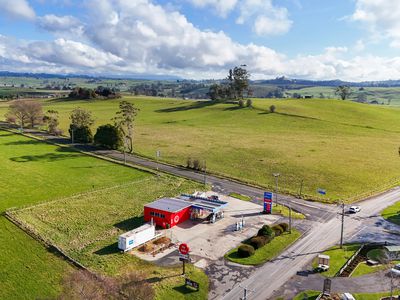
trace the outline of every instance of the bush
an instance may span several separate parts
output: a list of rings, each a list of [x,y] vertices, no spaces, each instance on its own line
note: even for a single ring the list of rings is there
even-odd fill
[[[287,232],[289,228],[289,224],[287,223],[280,223],[279,226],[285,231],[283,232]]]
[[[274,113],[276,109],[275,105],[271,105],[269,108],[270,113]]]
[[[249,242],[251,246],[253,246],[254,249],[258,249],[265,245],[267,242],[267,237],[263,236],[255,236],[251,238]]]
[[[273,238],[275,234],[273,230],[267,225],[263,225],[261,229],[259,230],[257,235],[259,236],[263,236]]]
[[[115,126],[110,124],[106,124],[108,125],[103,125],[97,128],[97,131],[94,137],[94,140],[96,144],[103,146],[110,149],[117,149],[123,145],[123,140],[121,130]]]
[[[247,99],[246,103],[246,107],[252,107],[252,100],[251,99]]]
[[[240,246],[239,245],[238,252],[238,256],[242,258],[244,258],[252,256],[255,252],[255,250],[253,246],[244,244]]]
[[[71,138],[72,136],[72,132],[73,130],[74,142],[77,143],[75,142],[82,143],[92,143],[93,141],[93,135],[89,126],[77,127],[71,124],[70,127],[69,131]]]
[[[191,158],[192,157],[188,157],[186,163],[186,167],[189,168],[193,168],[193,162]]]
[[[243,108],[244,106],[245,108],[245,104],[244,100],[240,99],[238,102],[239,107]]]
[[[279,225],[274,225],[272,228],[273,232],[274,230],[275,236],[280,236],[284,231],[284,229]]]

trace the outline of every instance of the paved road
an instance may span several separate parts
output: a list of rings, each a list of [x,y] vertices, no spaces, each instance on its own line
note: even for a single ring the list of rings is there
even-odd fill
[[[301,239],[289,248],[276,259],[263,265],[244,279],[241,285],[232,285],[232,281],[226,281],[225,286],[219,287],[217,291],[213,291],[213,299],[240,299],[243,295],[243,286],[247,287],[253,291],[247,299],[267,299],[298,271],[303,269],[315,255],[325,249],[338,243],[340,239],[340,221],[338,215],[339,208],[333,205],[309,202],[286,195],[278,195],[280,202],[286,205],[291,205],[293,209],[305,214],[310,222],[307,230]],[[346,238],[351,237],[363,230],[363,219],[376,215],[381,210],[399,200],[400,190],[395,189],[384,194],[368,199],[362,203],[362,212],[355,217],[346,216],[346,227],[345,234]],[[126,160],[130,163],[188,178],[204,183],[204,174],[187,169],[155,162],[133,155],[127,155]],[[217,191],[226,193],[235,192],[257,198],[261,197],[264,190],[231,180],[214,176],[206,175],[206,181]],[[117,151],[103,150],[91,146],[75,144],[76,148],[85,151],[119,160],[124,160],[123,154]],[[31,131],[30,133],[56,143],[69,144],[69,140],[65,138],[54,137],[42,132]]]
[[[316,224],[303,238],[290,247],[283,253],[273,261],[267,263],[261,267],[243,282],[241,286],[236,286],[228,293],[222,296],[222,299],[240,299],[243,295],[243,287],[247,287],[253,291],[247,299],[262,300],[267,299],[287,281],[313,259],[317,253],[322,252],[323,250],[336,244],[340,241],[340,218],[332,218],[328,222]],[[345,240],[350,237],[356,234],[363,229],[363,218],[368,218],[377,214],[385,207],[393,204],[399,200],[400,196],[400,189],[397,188],[390,191],[362,202],[362,212],[355,216],[347,216],[345,222]]]
[[[264,189],[254,187],[232,180],[206,174],[181,167],[169,165],[127,153],[126,158],[127,163],[133,164],[183,177],[200,182],[206,182],[211,185],[216,192],[221,192],[227,194],[234,192],[250,196],[256,199],[260,199],[263,195]],[[307,219],[314,221],[324,222],[335,216],[335,206],[316,202],[311,202],[296,198],[292,196],[278,194],[278,202],[285,205],[290,205],[293,209],[306,215]],[[70,140],[64,137],[56,137],[41,131],[31,130],[25,130],[25,132],[44,139],[50,142],[72,146],[82,151],[108,157],[120,161],[124,161],[124,154],[118,151],[110,150],[102,150],[96,147],[89,145],[75,144],[71,145]],[[7,127],[9,124],[0,122],[0,127]]]

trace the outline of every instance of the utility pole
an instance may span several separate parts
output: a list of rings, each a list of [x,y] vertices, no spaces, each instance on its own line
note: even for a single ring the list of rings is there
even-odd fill
[[[71,128],[71,141],[73,145],[74,143],[74,128]]]
[[[275,202],[277,206],[278,203],[278,178],[280,175],[280,173],[273,173],[273,175],[275,178]]]
[[[248,300],[248,297],[247,299],[249,292],[254,292],[254,290],[249,290],[248,287],[242,287],[240,284],[239,287],[243,288],[243,292],[244,292],[243,298],[240,298],[240,300]]]
[[[292,210],[290,204],[289,206],[289,232],[291,235],[292,223]]]
[[[345,205],[342,201],[341,208],[342,206],[341,219],[341,232],[340,245],[340,249],[344,248],[343,247],[343,243],[344,227],[344,223],[345,209]]]

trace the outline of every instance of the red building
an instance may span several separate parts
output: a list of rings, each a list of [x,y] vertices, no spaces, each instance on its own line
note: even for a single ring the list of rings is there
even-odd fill
[[[144,205],[144,220],[149,223],[153,218],[153,222],[158,226],[165,228],[170,228],[189,219],[191,211],[192,203],[179,199],[163,198],[148,204]]]

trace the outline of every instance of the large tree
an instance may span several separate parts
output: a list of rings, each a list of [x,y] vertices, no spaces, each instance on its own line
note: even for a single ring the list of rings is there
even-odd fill
[[[10,104],[9,109],[6,115],[7,120],[15,120],[22,128],[28,124],[32,129],[36,125],[42,124],[43,116],[43,111],[41,102],[30,100],[15,100]]]
[[[107,124],[108,125],[103,125],[97,128],[97,129],[96,133],[94,137],[94,142],[97,144],[110,149],[117,149],[122,146],[123,140],[122,134],[121,130],[117,127],[115,125]]]
[[[94,122],[91,112],[84,109],[78,107],[74,109],[71,113],[70,118],[71,122],[69,132],[74,141],[79,142],[85,143],[89,143],[93,141],[93,135],[91,131],[90,127]]]
[[[212,101],[220,100],[224,101],[229,100],[234,100],[243,99],[245,95],[250,95],[251,92],[249,86],[249,82],[250,74],[243,66],[230,69],[227,77],[224,81],[219,84],[213,84],[210,88],[208,94]]]
[[[339,95],[339,97],[343,100],[345,100],[350,96],[351,92],[351,88],[349,86],[345,85],[340,85],[342,86],[338,86],[335,90],[335,94]]]
[[[114,118],[115,126],[119,128],[122,132],[124,137],[124,143],[126,143],[128,152],[133,152],[133,144],[134,124],[135,118],[139,110],[133,104],[126,101],[121,101],[119,105],[120,110],[116,113],[116,117]]]

